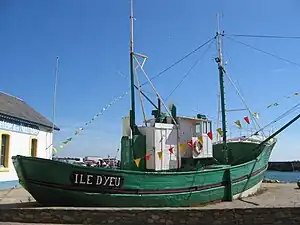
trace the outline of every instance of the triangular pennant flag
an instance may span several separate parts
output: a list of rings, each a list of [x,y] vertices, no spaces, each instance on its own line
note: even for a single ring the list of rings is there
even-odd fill
[[[162,160],[162,151],[158,152],[157,152],[159,159]]]
[[[81,130],[76,130],[75,133],[76,136],[80,131]]]
[[[66,140],[69,142],[72,140],[72,137],[71,137]]]
[[[169,151],[171,154],[175,152],[173,151],[174,149],[174,147],[170,146]]]
[[[271,104],[266,107],[269,108],[273,106],[273,104]]]
[[[70,141],[67,140],[61,143],[66,144]]]
[[[221,128],[218,128],[217,131],[220,136],[223,136],[223,133]]]
[[[295,91],[294,96],[298,96],[299,94],[300,93],[296,92]]]
[[[58,152],[56,148],[53,146],[53,150],[56,154]]]
[[[203,144],[203,137],[201,136],[198,137],[198,141],[202,146]]]
[[[62,145],[60,145],[60,148],[64,148],[64,146]]]
[[[186,143],[188,144],[190,148],[193,148],[193,141],[191,140]]]
[[[212,140],[213,139],[213,135],[211,131],[207,133],[208,137]]]
[[[146,154],[146,160],[150,160],[150,154]]]
[[[257,113],[253,113],[252,116],[258,119],[259,119],[259,114]]]
[[[180,151],[182,152],[186,152],[186,148],[185,144],[180,144]]]
[[[248,117],[246,117],[248,116],[244,117],[244,119],[249,125],[250,123],[250,121]]]
[[[240,129],[242,127],[241,124],[240,120],[236,120],[238,121],[235,121],[235,123]]]
[[[142,158],[138,158],[134,160],[137,167],[139,167],[139,166],[141,159]]]
[[[274,103],[273,106],[278,106],[279,104],[278,103]]]

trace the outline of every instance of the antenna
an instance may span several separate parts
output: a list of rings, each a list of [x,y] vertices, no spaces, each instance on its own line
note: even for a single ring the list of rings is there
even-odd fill
[[[59,58],[57,55],[56,60],[55,77],[54,85],[54,89],[53,104],[52,122],[52,144],[50,146],[52,145],[53,147],[54,137],[55,124],[56,104],[56,100],[57,88],[57,84],[59,68]]]
[[[133,38],[134,40],[133,32],[134,24],[133,9],[133,0],[130,0],[130,53],[133,53],[134,45],[134,41]]]

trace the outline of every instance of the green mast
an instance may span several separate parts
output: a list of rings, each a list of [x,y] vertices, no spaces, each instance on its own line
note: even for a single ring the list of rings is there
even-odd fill
[[[137,127],[136,129],[135,116],[135,93],[134,74],[134,54],[133,49],[134,45],[133,40],[133,23],[134,19],[133,14],[133,0],[130,0],[130,79],[131,97],[131,101],[130,120],[130,126],[132,131],[132,135],[133,137],[136,133]]]
[[[227,165],[228,163],[228,153],[227,140],[226,132],[227,134],[226,121],[226,115],[225,102],[224,83],[224,75],[223,60],[221,44],[221,38],[219,20],[219,14],[217,15],[218,23],[217,39],[218,43],[218,58],[216,58],[216,62],[218,63],[219,76],[220,88],[220,93],[222,120],[222,129],[223,137],[222,135],[223,142],[224,160]]]

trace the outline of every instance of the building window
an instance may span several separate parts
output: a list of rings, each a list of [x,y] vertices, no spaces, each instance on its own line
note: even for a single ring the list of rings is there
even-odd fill
[[[32,154],[29,154],[33,157],[36,157],[37,155],[37,148],[38,140],[36,138],[32,138],[31,141],[31,146],[30,153]]]
[[[8,168],[9,154],[9,140],[10,136],[7,134],[2,134],[1,137],[1,146],[0,163],[0,168]]]

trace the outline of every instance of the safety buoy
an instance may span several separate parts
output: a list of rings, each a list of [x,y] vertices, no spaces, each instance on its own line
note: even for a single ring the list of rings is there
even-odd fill
[[[194,152],[198,155],[202,152],[203,148],[203,146],[199,141],[195,141],[194,144],[194,149],[193,147]]]

